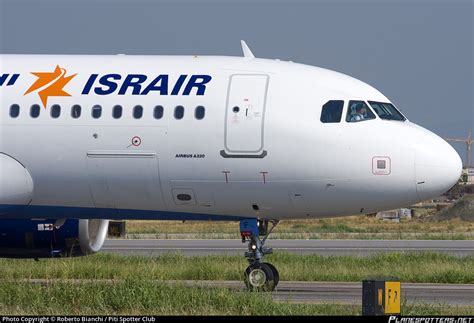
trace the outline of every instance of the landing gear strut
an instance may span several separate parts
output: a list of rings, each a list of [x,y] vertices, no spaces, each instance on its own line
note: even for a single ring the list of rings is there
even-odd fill
[[[273,252],[271,248],[264,247],[265,242],[269,235],[279,222],[278,220],[258,219],[249,219],[240,221],[240,230],[243,244],[248,241],[248,250],[250,251],[245,252],[245,256],[249,262],[249,265],[244,273],[244,280],[248,289],[254,291],[273,291],[278,284],[279,280],[279,274],[274,265],[262,261],[264,256]],[[269,223],[271,226],[269,229]]]

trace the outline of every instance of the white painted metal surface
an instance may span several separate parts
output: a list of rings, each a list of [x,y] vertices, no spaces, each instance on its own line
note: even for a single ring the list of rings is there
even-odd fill
[[[363,82],[337,72],[293,63],[247,57],[153,56],[94,56],[0,55],[1,74],[20,74],[15,83],[7,87],[8,79],[0,88],[0,151],[20,161],[31,176],[34,188],[28,183],[10,200],[12,183],[21,182],[23,177],[10,174],[8,161],[0,160],[1,188],[0,201],[5,204],[30,204],[26,209],[68,207],[65,217],[103,218],[120,217],[144,217],[143,213],[124,212],[128,210],[150,211],[146,218],[189,218],[190,214],[243,217],[292,218],[324,217],[374,212],[406,206],[441,194],[456,182],[461,172],[461,160],[452,147],[436,135],[410,122],[376,119],[354,123],[345,122],[347,102],[351,100],[390,102],[383,94]],[[24,94],[39,78],[31,73],[53,72],[56,66],[61,66],[61,77],[73,76],[62,88],[69,96],[49,96],[45,109],[38,90]],[[343,115],[340,123],[321,123],[321,107],[329,100],[345,100]],[[186,96],[186,84],[194,74],[212,76],[201,95],[199,86],[190,88]],[[240,105],[243,114],[248,107],[252,117],[235,126],[229,110],[234,103]],[[125,87],[123,95],[119,93],[127,75],[142,75],[147,78],[141,85]],[[374,156],[390,162],[390,171],[378,172]],[[192,202],[177,201],[177,190],[193,192]],[[123,106],[123,116],[117,120],[111,112],[116,104]],[[77,103],[83,109],[79,118],[71,117],[71,107]],[[38,118],[31,118],[30,107],[35,104],[42,106]],[[13,119],[9,113],[12,103],[20,106],[19,116]],[[184,106],[184,115],[181,120],[173,117],[177,105]],[[137,105],[143,106],[143,117],[135,119],[132,110]],[[102,107],[101,117],[96,119],[91,116],[94,104]],[[200,120],[195,117],[196,106],[205,107],[205,117]],[[163,118],[154,119],[154,107],[164,106]],[[54,119],[51,115],[54,104],[61,106],[60,116]],[[32,213],[16,211],[15,217],[30,217]],[[87,91],[87,84],[96,73],[97,78]],[[109,76],[98,84],[103,75]]]

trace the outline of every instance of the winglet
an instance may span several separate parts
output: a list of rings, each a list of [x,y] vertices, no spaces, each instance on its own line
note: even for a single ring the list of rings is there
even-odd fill
[[[241,45],[243,52],[245,58],[255,58],[254,54],[252,52],[244,40],[241,40]]]

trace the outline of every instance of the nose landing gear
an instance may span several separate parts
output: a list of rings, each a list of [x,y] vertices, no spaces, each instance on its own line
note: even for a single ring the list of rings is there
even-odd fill
[[[254,291],[273,291],[279,283],[279,274],[274,265],[262,261],[264,256],[273,252],[271,248],[264,247],[265,242],[271,232],[279,222],[278,220],[269,220],[249,219],[240,221],[240,230],[243,244],[248,240],[248,252],[245,252],[245,256],[249,262],[249,265],[244,273],[244,281],[248,289]],[[270,222],[271,226],[269,230],[268,226]]]

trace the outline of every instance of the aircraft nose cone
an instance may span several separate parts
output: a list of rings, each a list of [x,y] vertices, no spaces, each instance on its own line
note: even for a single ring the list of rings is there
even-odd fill
[[[462,172],[462,160],[456,151],[445,141],[432,133],[432,139],[425,141],[423,145],[418,147],[415,154],[415,164],[416,186],[418,197],[422,201],[437,197],[445,192],[458,182]]]

